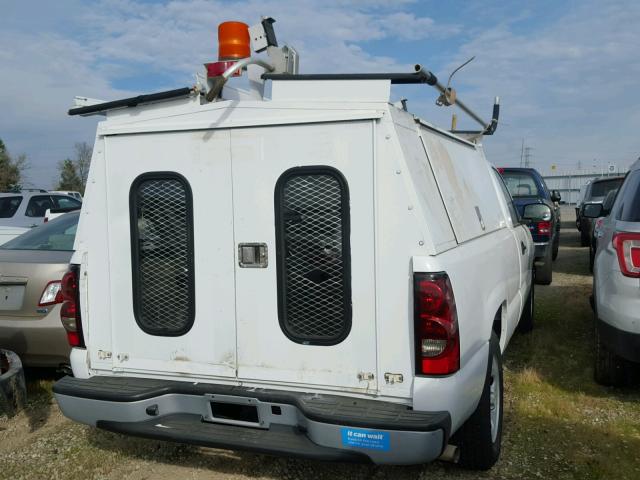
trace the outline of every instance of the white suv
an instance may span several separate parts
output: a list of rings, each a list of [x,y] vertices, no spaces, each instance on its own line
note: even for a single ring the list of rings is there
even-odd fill
[[[502,354],[520,321],[525,330],[532,328],[534,243],[527,227],[521,224],[499,173],[486,161],[478,134],[474,141],[436,127],[389,103],[390,84],[399,78],[395,76],[335,76],[327,81],[296,75],[272,76],[271,98],[224,100],[209,103],[197,92],[149,104],[110,109],[117,101],[102,107],[107,119],[99,124],[71,271],[65,278],[62,316],[73,347],[71,360],[74,376],[62,379],[53,387],[62,412],[72,419],[112,431],[195,444],[334,460],[368,460],[378,463],[415,464],[445,456],[473,468],[489,468],[499,458],[502,423]],[[71,112],[84,114],[102,110],[96,105]]]
[[[83,204],[75,198],[65,195],[57,194],[53,194],[44,190],[37,190],[33,191],[25,190],[20,192],[10,193],[0,193],[0,226],[28,228],[34,227],[42,224],[45,220],[45,214],[48,209],[62,209],[66,210],[79,209]]]

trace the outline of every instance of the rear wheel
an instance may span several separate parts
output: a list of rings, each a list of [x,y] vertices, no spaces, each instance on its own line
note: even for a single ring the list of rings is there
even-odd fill
[[[553,246],[552,259],[554,261],[557,259],[559,251],[559,234],[558,236],[558,240],[556,240]]]
[[[594,264],[595,256],[595,251],[596,247],[591,242],[589,249],[589,264],[590,272],[593,273]]]
[[[532,274],[532,280],[530,290],[517,328],[520,333],[529,333],[534,327],[534,277]]]
[[[628,362],[611,351],[602,341],[597,326],[595,327],[595,364],[594,375],[596,382],[602,385],[620,387],[627,385],[628,373]]]
[[[500,455],[503,417],[503,379],[501,354],[498,337],[492,332],[489,348],[489,359],[484,388],[477,408],[452,439],[452,443],[460,447],[460,456],[459,465],[471,469],[487,470],[495,464]]]
[[[552,253],[551,248],[547,248],[547,252],[544,259],[544,264],[540,266],[536,267],[536,283],[544,285],[549,285],[552,281],[552,262]]]

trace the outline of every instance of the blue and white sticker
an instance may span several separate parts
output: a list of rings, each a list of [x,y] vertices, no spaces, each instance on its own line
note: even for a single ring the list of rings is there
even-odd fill
[[[389,432],[348,428],[346,427],[341,429],[342,445],[346,447],[351,447],[375,450],[384,451],[389,451],[390,447],[390,436]]]

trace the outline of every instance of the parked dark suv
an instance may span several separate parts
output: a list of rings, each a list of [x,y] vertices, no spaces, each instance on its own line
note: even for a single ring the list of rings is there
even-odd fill
[[[520,216],[527,222],[535,244],[536,278],[536,283],[548,285],[552,280],[552,262],[557,258],[559,246],[560,220],[560,209],[558,203],[561,199],[559,192],[555,191],[550,192],[539,172],[531,168],[500,168],[499,170],[502,175]],[[536,202],[545,205],[549,208],[548,220],[527,221],[524,210],[525,205]]]
[[[593,228],[593,219],[583,216],[584,205],[588,203],[602,203],[610,191],[619,189],[623,182],[624,177],[602,177],[594,180],[588,185],[580,208],[577,212],[577,226],[581,233],[581,246],[587,246],[591,244]]]

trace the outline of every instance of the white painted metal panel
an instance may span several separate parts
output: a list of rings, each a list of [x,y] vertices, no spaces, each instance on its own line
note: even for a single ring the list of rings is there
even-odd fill
[[[464,242],[496,230],[504,226],[504,219],[491,176],[490,166],[479,149],[421,127],[420,130],[430,163],[434,173],[450,220],[458,242]]]
[[[111,321],[113,325],[113,365],[116,370],[169,374],[175,373],[205,377],[235,377],[236,371],[233,234],[230,149],[229,131],[180,132],[157,135],[120,136],[107,138],[106,174],[109,200],[107,221],[109,230]],[[132,183],[140,174],[161,171],[178,172],[189,182],[193,195],[195,287],[195,320],[191,329],[182,336],[159,336],[146,334],[136,323],[133,312],[131,242],[129,211],[129,194]]]
[[[88,350],[88,363],[92,369],[112,370],[112,359],[110,355],[112,348],[112,337],[110,275],[111,264],[109,259],[108,226],[108,203],[105,154],[106,156],[106,145],[103,137],[97,137],[94,145],[93,154],[74,245],[74,254],[70,263],[81,265],[79,284],[80,288],[80,303],[83,332]]]
[[[272,101],[279,101],[303,100],[320,101],[361,102],[388,102],[390,97],[390,80],[302,80],[296,81],[292,80],[282,81],[272,81]]]
[[[233,130],[231,134],[233,165],[235,242],[254,242],[267,243],[269,262],[268,268],[239,268],[236,260],[237,335],[238,341],[238,376],[243,381],[277,382],[298,385],[314,385],[353,391],[375,391],[377,379],[360,381],[358,373],[376,373],[376,323],[374,269],[373,148],[373,121]],[[331,346],[305,345],[293,342],[281,330],[278,315],[274,191],[277,180],[286,170],[298,166],[330,166],[340,171],[348,183],[350,200],[351,235],[352,325],[349,335],[340,343]]]
[[[434,253],[443,251],[456,245],[455,237],[437,185],[418,132],[418,127],[412,120],[408,127],[401,124],[395,124],[395,130],[402,152],[407,171],[404,176],[411,181],[412,190],[416,193],[416,203],[415,208],[418,209],[423,218],[421,223],[427,226],[429,240],[433,243]],[[394,118],[400,114],[392,111]]]

